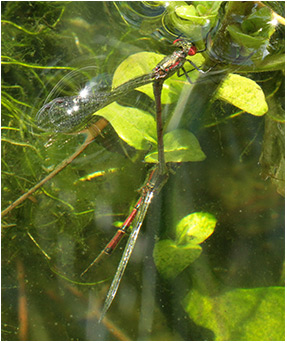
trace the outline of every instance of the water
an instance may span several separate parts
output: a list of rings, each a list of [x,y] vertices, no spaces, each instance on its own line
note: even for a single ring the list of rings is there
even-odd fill
[[[123,245],[97,268],[91,269],[83,280],[80,275],[113,235],[116,229],[115,222],[124,220],[138,197],[138,191],[144,181],[149,167],[143,162],[146,151],[136,151],[117,139],[110,128],[68,167],[4,219],[2,246],[2,338],[6,340],[117,340],[121,339],[144,340],[213,340],[219,337],[216,328],[208,326],[208,319],[203,324],[186,304],[188,297],[192,297],[191,308],[205,318],[206,313],[203,304],[214,305],[209,317],[217,309],[215,322],[228,335],[229,329],[221,316],[229,309],[220,310],[224,299],[219,297],[227,290],[253,290],[264,286],[265,294],[282,285],[282,262],[284,258],[284,200],[276,191],[281,191],[280,184],[279,165],[266,156],[280,156],[280,129],[276,141],[271,139],[275,131],[264,122],[264,118],[243,114],[226,119],[237,111],[232,105],[210,99],[216,82],[187,85],[188,92],[164,107],[164,114],[181,113],[183,120],[179,123],[181,127],[187,126],[196,136],[207,157],[205,161],[181,163],[158,196],[154,197],[116,298],[107,315],[113,326],[97,323],[99,313],[122,253]],[[53,3],[8,2],[2,5],[3,19],[12,21],[32,32],[43,32],[36,35],[31,35],[9,24],[2,26],[2,53],[30,65],[61,66],[67,69],[35,69],[13,64],[2,65],[2,100],[4,104],[2,112],[3,137],[2,150],[2,203],[4,208],[43,177],[82,143],[85,136],[44,133],[37,129],[34,120],[37,112],[45,102],[59,96],[72,96],[95,77],[103,93],[109,88],[114,70],[127,57],[134,53],[145,51],[154,51],[166,54],[171,53],[169,44],[173,29],[164,30],[171,16],[165,15],[163,28],[155,31],[162,8],[157,8],[153,20],[140,22],[137,15],[117,7],[110,3],[93,2]],[[201,256],[174,279],[167,279],[158,273],[152,255],[156,239],[175,239],[175,227],[181,219],[192,212],[208,212],[218,220],[215,231],[201,246],[203,250]],[[267,94],[274,94],[268,107],[276,106],[276,115],[280,114],[280,102],[284,97],[281,72],[277,70],[267,73],[253,73],[251,68],[248,75],[257,81]],[[93,66],[89,78],[63,90],[62,84],[48,97],[59,81],[73,69],[78,69]],[[121,101],[153,112],[154,104],[146,96],[134,93]],[[275,317],[271,310],[261,311],[258,307],[250,311],[267,330],[266,314]],[[260,177],[262,170],[258,163],[263,146],[270,153],[264,156],[269,179],[265,180]],[[118,170],[87,182],[77,180],[95,171],[106,171],[112,168]],[[237,318],[237,308],[243,309],[248,302],[235,304],[232,298],[229,302],[233,314],[228,317]],[[272,45],[275,50],[282,38],[279,28]],[[268,126],[270,143],[265,145],[264,126]],[[227,53],[224,46],[217,46],[217,51],[222,48],[220,59]],[[274,302],[274,307],[279,314],[281,301]],[[253,322],[252,315],[243,320],[246,325]],[[46,22],[51,26],[55,29],[47,29]],[[120,13],[130,24],[124,22]],[[241,334],[245,328],[238,327]],[[176,252],[171,257],[176,261]]]

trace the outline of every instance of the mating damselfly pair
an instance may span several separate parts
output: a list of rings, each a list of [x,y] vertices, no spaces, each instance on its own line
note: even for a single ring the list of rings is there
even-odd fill
[[[131,80],[121,85],[109,92],[105,91],[95,91],[91,88],[87,87],[83,88],[80,93],[72,96],[65,96],[47,101],[37,114],[37,124],[40,129],[56,133],[58,132],[67,133],[88,132],[88,137],[86,141],[91,142],[94,138],[100,134],[102,130],[108,123],[105,119],[100,119],[94,115],[100,110],[134,89],[152,82],[155,100],[157,133],[158,161],[151,170],[147,179],[141,190],[141,194],[134,208],[115,235],[100,254],[87,268],[82,274],[86,273],[89,268],[100,260],[104,254],[111,254],[119,243],[121,239],[133,225],[125,250],[108,293],[100,319],[101,320],[109,308],[116,294],[122,277],[132,252],[141,227],[150,204],[154,195],[158,193],[168,178],[168,169],[165,162],[163,136],[162,112],[161,95],[164,81],[176,73],[180,76],[185,75],[186,79],[191,83],[190,79],[184,65],[187,61],[192,65],[193,69],[201,73],[205,72],[199,68],[191,61],[186,57],[193,56],[197,53],[205,52],[206,48],[202,50],[198,51],[194,44],[182,38],[178,38],[172,44],[178,48],[171,55],[167,56],[149,73]]]
[[[130,83],[125,91],[115,95],[115,101],[104,107],[111,93],[137,76],[141,85],[141,75],[150,75],[165,56],[182,49],[166,44],[160,31],[130,30],[131,27],[110,25],[110,30],[104,30],[91,10],[85,18],[95,26],[79,35],[76,27],[66,30],[67,11],[80,15],[73,3],[67,4],[62,24],[42,30],[44,21],[48,23],[56,17],[41,16],[38,35],[30,35],[38,25],[17,16],[15,26],[3,21],[7,44],[3,58],[3,94],[5,102],[2,132],[3,174],[3,203],[6,207],[55,168],[59,162],[79,148],[86,137],[86,150],[59,174],[3,219],[3,290],[5,294],[4,328],[7,338],[83,340],[107,339],[113,336],[121,340],[109,324],[115,323],[133,339],[204,340],[234,338],[234,327],[244,328],[236,331],[238,339],[246,339],[244,327],[252,327],[252,311],[255,322],[267,315],[274,322],[283,312],[271,303],[282,303],[279,297],[282,231],[282,207],[271,188],[270,180],[260,181],[258,157],[264,145],[266,171],[274,134],[273,128],[283,128],[274,118],[284,96],[282,73],[284,29],[277,28],[273,37],[266,12],[259,2],[222,2],[217,16],[212,12],[200,12],[203,18],[178,18],[178,7],[173,18],[186,26],[172,27],[170,32],[183,32],[202,50],[204,45],[195,31],[194,19],[200,21],[199,31],[208,30],[219,17],[220,25],[212,37],[212,49],[205,53],[186,57],[205,72],[212,66],[212,71],[204,74],[197,70],[187,74],[195,85],[190,85],[186,76],[177,77],[176,73],[164,81],[161,96],[162,113],[164,125],[164,157],[167,171],[161,176],[158,167],[153,80],[129,92],[134,86]],[[184,149],[196,151],[180,141],[180,154],[171,162],[171,144],[180,140],[167,141],[169,134],[181,129],[194,133],[208,158],[201,164],[182,158]],[[115,123],[106,116],[109,112],[126,124],[131,133],[136,126],[144,135],[142,148],[131,144],[120,134]],[[153,119],[152,136],[136,115],[140,110]],[[215,217],[220,222],[215,233],[207,242],[202,241],[203,231],[216,223]],[[36,129],[35,113],[43,106],[47,110],[38,123],[47,133]],[[96,323],[101,316],[101,309],[111,284],[113,284],[103,311],[112,303],[101,324]],[[265,117],[261,117],[265,102],[276,104]],[[202,2],[187,3],[185,7],[202,9]],[[121,268],[116,272],[130,234],[131,238],[121,262]],[[281,179],[278,166],[274,173],[277,183]],[[183,66],[187,72],[193,67],[187,61]],[[275,337],[271,328],[264,338]],[[91,120],[85,118],[91,103]],[[96,258],[104,247],[101,263]],[[73,36],[80,43],[72,48]],[[199,216],[197,210],[211,213]],[[95,258],[95,264],[83,273]],[[252,59],[241,59],[254,53]],[[29,3],[34,19],[34,6]],[[159,187],[167,180],[159,195]],[[260,333],[248,337],[258,339]],[[126,72],[120,67],[126,62]],[[276,286],[258,288],[267,284]],[[78,72],[82,77],[75,81]],[[113,300],[119,280],[120,285]],[[134,246],[131,258],[127,258]],[[147,69],[142,67],[147,60]],[[171,173],[176,165],[176,174]],[[66,74],[66,82],[61,82]]]

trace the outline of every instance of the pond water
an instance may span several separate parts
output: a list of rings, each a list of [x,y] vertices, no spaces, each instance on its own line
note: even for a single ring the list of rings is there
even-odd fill
[[[147,138],[139,149],[131,136],[128,142],[118,137],[117,124],[104,127],[102,132],[72,163],[3,217],[2,252],[2,340],[282,340],[284,328],[284,279],[283,275],[284,249],[284,137],[283,131],[284,78],[282,74],[284,38],[280,25],[271,33],[263,25],[263,31],[270,35],[271,46],[258,47],[253,51],[241,49],[237,42],[228,47],[218,44],[217,33],[224,28],[215,22],[207,42],[210,58],[202,68],[210,71],[193,84],[185,83],[185,75],[168,84],[162,98],[166,132],[177,129],[193,132],[192,158],[178,153],[185,148],[183,142],[170,168],[169,179],[159,194],[153,199],[115,299],[102,323],[97,322],[126,241],[125,237],[114,253],[89,270],[84,276],[79,276],[101,251],[133,208],[151,166],[144,158],[155,149],[151,138],[139,128],[135,118],[137,113],[155,116],[154,101],[149,92],[136,90],[121,96],[118,107],[109,107],[106,112],[129,108],[134,117],[123,118],[134,130],[131,135]],[[56,97],[76,95],[87,84],[93,85],[94,92],[109,92],[114,74],[119,65],[131,55],[144,52],[168,55],[175,51],[171,43],[181,32],[174,19],[175,8],[168,10],[161,3],[125,2],[75,2],[2,2],[2,107],[2,210],[36,184],[79,147],[85,140],[85,133],[71,134],[41,131],[36,122],[37,113],[44,104]],[[227,99],[228,95],[215,96],[219,85],[230,70],[257,82],[265,94],[269,110],[266,115],[250,114]],[[178,237],[179,222],[191,214],[195,214],[185,226],[190,226],[183,243]],[[210,27],[194,32],[194,42],[203,45]],[[218,8],[213,9],[224,24],[224,15],[233,9],[218,2]],[[193,227],[204,231],[208,225],[210,232],[199,242]],[[135,67],[131,62],[127,74],[136,76]],[[168,250],[160,250],[158,242],[165,241]],[[267,323],[267,318],[276,323],[277,331]],[[205,160],[194,153],[196,149],[206,155]],[[275,1],[273,5],[280,15],[280,7]],[[246,8],[250,12],[260,10],[253,3],[254,9]],[[139,65],[142,57],[136,57]]]

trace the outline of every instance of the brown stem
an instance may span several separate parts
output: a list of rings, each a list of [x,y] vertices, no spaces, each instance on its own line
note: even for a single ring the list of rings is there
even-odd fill
[[[161,96],[163,81],[159,80],[161,81],[155,81],[153,84],[153,88],[155,99],[156,108],[157,128],[158,151],[159,171],[162,175],[166,173],[166,169],[164,153],[163,132],[162,117]]]
[[[19,340],[22,341],[27,341],[28,337],[28,309],[26,293],[25,288],[25,275],[24,266],[21,260],[19,258],[17,261],[17,266],[18,288],[19,291],[18,296],[18,310],[19,332]]]

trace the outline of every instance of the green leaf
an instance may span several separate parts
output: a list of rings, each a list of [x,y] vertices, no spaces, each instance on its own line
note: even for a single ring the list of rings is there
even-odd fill
[[[246,33],[250,34],[254,36],[261,35],[259,36],[264,37],[267,39],[271,37],[271,36],[275,31],[275,25],[272,24],[272,13],[271,9],[266,6],[258,9],[258,10],[251,13],[246,20],[243,21],[241,27],[243,32]]]
[[[192,23],[203,26],[207,23],[207,20],[214,19],[216,16],[216,14],[208,14],[207,11],[208,11],[204,6],[200,5],[195,10],[194,6],[190,5],[191,6],[183,6],[176,8],[176,14],[183,19],[188,20]]]
[[[180,17],[187,20],[194,19],[200,19],[200,17],[198,17],[198,13],[193,5],[188,5],[190,6],[181,6],[176,8],[176,14]]]
[[[285,292],[283,287],[261,287],[263,288],[245,289],[237,289],[212,297],[204,295],[196,290],[192,290],[185,298],[183,303],[185,310],[193,321],[198,325],[209,329],[213,331],[215,335],[215,340],[220,341],[280,341],[285,339],[285,331],[284,308],[285,300],[284,298]]]
[[[196,7],[196,9],[197,11],[200,16],[203,16],[208,14],[208,9],[204,6],[200,4]]]
[[[178,244],[187,244],[185,243],[199,244],[208,238],[214,231],[215,226],[217,221],[215,217],[208,213],[200,212],[196,212],[198,213],[193,213],[187,216],[180,221],[176,228],[176,240]]]
[[[276,71],[280,70],[280,71],[284,70],[285,66],[285,54],[281,53],[283,54],[277,55],[272,55],[266,56],[263,60],[257,61],[259,60],[256,60],[255,65],[256,65],[256,69],[254,69],[254,65],[241,67],[239,71],[247,72],[251,72],[258,73],[264,71]]]
[[[265,100],[265,96],[262,90],[258,84],[252,80],[248,78],[235,74],[229,74],[226,78],[217,92],[216,97],[228,102],[237,107],[253,115],[257,116],[261,116],[265,114],[268,110],[268,106]]]
[[[182,129],[178,129],[168,133],[164,135],[164,146],[165,156],[166,162],[173,162],[177,163],[182,162],[193,162],[205,160],[206,156],[201,149],[198,141],[194,135],[190,132],[186,130]],[[149,163],[157,163],[158,161],[157,151],[153,151],[145,157],[145,161]]]
[[[260,36],[253,36],[246,34],[241,31],[241,29],[234,25],[228,25],[227,30],[230,34],[234,41],[236,41],[238,44],[246,46],[247,48],[251,48],[256,49],[260,48],[263,44],[267,42],[267,38]]]
[[[141,52],[129,56],[118,66],[114,74],[113,78],[112,87],[115,88],[124,83],[134,78],[150,73],[155,67],[165,56],[160,54],[149,52]],[[139,88],[140,90],[148,88],[146,87],[152,88],[151,85],[146,85]]]
[[[111,104],[98,111],[97,111],[96,115],[102,116],[109,121],[121,139],[122,139],[131,146],[135,148],[140,150],[144,150],[150,148],[149,142],[156,144],[157,140],[156,135],[156,124],[154,119],[152,115],[144,111],[134,108],[121,106],[115,102]]]
[[[155,265],[163,277],[168,278],[174,278],[199,257],[201,253],[202,249],[199,245],[213,233],[216,224],[216,220],[210,213],[202,213],[192,213],[181,220],[176,227],[176,241],[168,240],[163,240],[156,243],[153,254]]]
[[[221,5],[222,1],[193,1],[193,5],[197,7],[196,8],[200,15],[204,15],[200,12],[203,12],[203,9],[201,8],[205,8],[204,13],[217,13]]]
[[[161,240],[155,244],[153,255],[154,261],[157,269],[162,276],[166,278],[174,278],[193,262],[200,256],[202,249],[199,245],[194,245],[178,246],[174,241],[170,240]]]
[[[272,23],[272,14],[271,10],[267,7],[262,7],[257,10],[252,12],[242,23],[240,26],[236,25],[228,25],[227,30],[231,36],[238,44],[243,45],[248,48],[257,49],[263,46],[268,44],[269,39],[275,31],[275,27]]]

